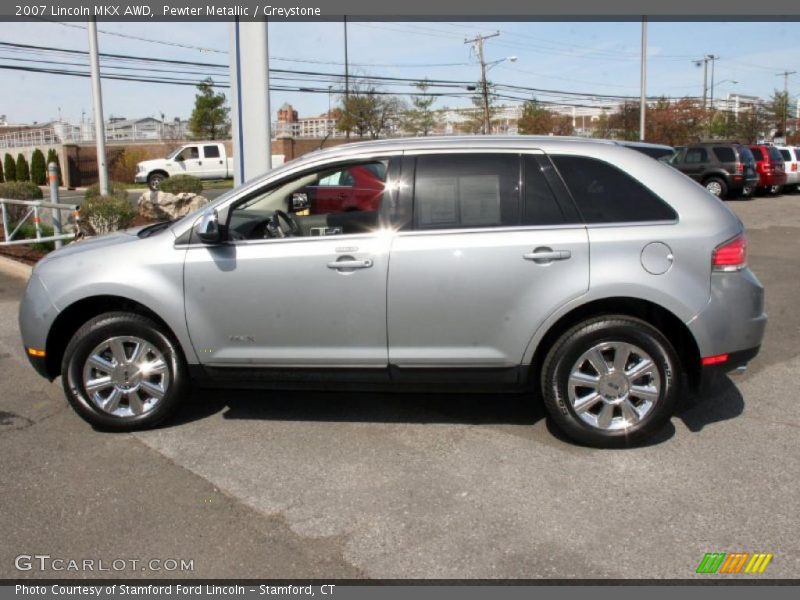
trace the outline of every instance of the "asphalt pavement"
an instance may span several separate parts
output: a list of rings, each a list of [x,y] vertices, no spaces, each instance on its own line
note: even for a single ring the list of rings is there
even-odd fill
[[[83,576],[87,573],[16,571],[14,557],[37,552],[64,557],[194,559],[194,571],[176,575],[203,577],[544,578],[692,578],[705,552],[767,552],[775,554],[764,576],[795,579],[800,571],[800,529],[798,492],[800,407],[795,386],[800,368],[800,310],[800,195],[730,202],[748,227],[750,264],[767,289],[768,330],[763,348],[746,373],[726,378],[707,395],[683,398],[676,415],[649,446],[623,450],[597,450],[577,446],[559,436],[534,398],[517,395],[471,395],[271,392],[267,393],[196,392],[174,421],[158,430],[133,434],[96,433],[67,407],[58,381],[51,384],[34,374],[22,352],[16,318],[21,282],[0,273],[0,532],[0,577]],[[125,570],[121,576],[163,576],[160,572]]]

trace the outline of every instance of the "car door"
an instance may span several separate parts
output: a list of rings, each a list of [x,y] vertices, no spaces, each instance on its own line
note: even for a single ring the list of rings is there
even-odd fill
[[[182,174],[191,175],[199,178],[203,178],[203,160],[200,153],[200,147],[195,145],[191,145],[185,147],[176,158],[176,162],[182,170]]]
[[[277,209],[288,211],[293,196],[329,167],[321,167],[308,173],[288,177],[255,191],[229,209],[229,225],[233,237],[245,237],[214,246],[189,245],[185,265],[186,318],[191,338],[201,362],[208,367],[284,368],[289,367],[328,368],[386,368],[388,359],[386,329],[386,284],[391,237],[377,226],[365,227],[366,219],[373,215],[356,212],[327,215],[305,210],[294,217],[300,224],[301,236],[263,239],[261,220]],[[394,192],[392,187],[386,187],[386,199]],[[326,222],[335,218],[336,224]]]
[[[227,175],[227,170],[225,162],[225,158],[222,154],[220,145],[216,144],[207,144],[202,146],[202,150],[203,158],[200,166],[203,174],[203,178],[214,179],[224,179]]]
[[[703,147],[692,147],[687,149],[681,165],[681,171],[696,181],[702,181],[703,176],[708,167],[709,159],[707,149]]]
[[[403,167],[404,181],[408,170],[415,172],[413,185],[402,185],[400,194],[413,199],[413,227],[396,235],[392,247],[388,291],[388,334],[390,363],[400,369],[429,368],[474,368],[503,369],[520,365],[527,345],[540,324],[557,308],[587,291],[589,280],[589,254],[587,232],[575,209],[558,201],[548,181],[555,173],[542,154],[528,154],[479,152],[475,153],[421,154],[405,157]]]

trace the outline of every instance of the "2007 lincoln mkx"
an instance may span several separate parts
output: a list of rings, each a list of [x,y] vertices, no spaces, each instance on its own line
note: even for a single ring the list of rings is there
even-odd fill
[[[742,223],[722,202],[682,174],[634,150],[610,142],[521,136],[516,138],[427,138],[358,143],[306,155],[228,193],[200,212],[171,223],[162,223],[75,243],[49,255],[35,267],[19,310],[23,343],[35,370],[51,380],[60,374],[68,400],[83,418],[102,429],[129,430],[150,427],[168,417],[195,386],[280,388],[319,387],[480,390],[519,390],[544,403],[553,421],[576,442],[598,446],[632,445],[652,435],[671,416],[684,381],[697,386],[708,373],[743,366],[758,353],[766,325],[763,288],[746,263],[746,241]]]

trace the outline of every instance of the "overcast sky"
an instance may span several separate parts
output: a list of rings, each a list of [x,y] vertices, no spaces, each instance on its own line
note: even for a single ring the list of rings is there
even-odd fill
[[[489,73],[493,82],[553,90],[614,95],[639,95],[639,56],[641,31],[639,22],[559,23],[529,22],[499,23],[422,22],[418,23],[349,23],[348,30],[350,72],[379,76],[477,81],[480,71],[463,38],[500,29],[501,35],[485,43],[488,62],[516,55],[516,62],[502,62]],[[775,76],[783,70],[800,70],[800,22],[763,23],[649,23],[648,95],[701,96],[704,72],[691,61],[708,53],[720,56],[715,68],[716,97],[734,93],[768,97],[775,88],[783,89],[783,77]],[[219,23],[100,23],[100,52],[185,61],[227,64],[229,24]],[[61,116],[74,123],[91,114],[90,80],[71,76],[0,70],[0,111],[12,123],[44,122]],[[341,23],[273,23],[269,25],[271,68],[301,71],[342,72],[344,59],[343,27]],[[189,117],[195,92],[192,86],[103,80],[104,114],[129,118],[150,116]],[[0,31],[0,41],[87,51],[87,33],[83,24],[35,23],[5,23]],[[273,112],[284,102],[289,101],[304,117],[327,111],[328,93],[274,92],[271,98]],[[0,45],[0,65],[51,67],[48,61],[83,63],[84,57],[14,51]],[[127,71],[135,76],[196,78],[183,68],[155,65],[165,72]],[[330,80],[313,82],[274,80],[275,85],[328,88]],[[436,106],[468,106],[468,98],[438,98]],[[800,79],[796,74],[788,79],[791,97],[800,93]],[[226,69],[208,69],[218,81],[227,81]],[[86,70],[79,65],[58,65],[59,69]],[[385,91],[405,92],[410,88],[385,86]],[[539,93],[539,99],[556,99]]]

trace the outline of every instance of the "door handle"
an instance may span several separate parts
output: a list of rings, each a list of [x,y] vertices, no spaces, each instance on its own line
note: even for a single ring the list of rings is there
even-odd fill
[[[557,260],[565,260],[571,258],[571,251],[567,250],[553,250],[547,247],[536,248],[533,252],[523,254],[523,259],[532,261],[538,264],[545,264]]]
[[[373,266],[373,261],[369,259],[358,260],[354,259],[344,259],[335,261],[327,263],[327,267],[331,269],[356,269],[369,268]]]

